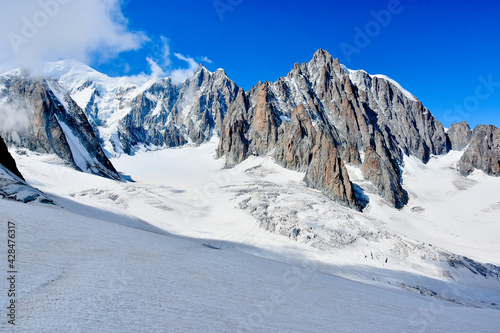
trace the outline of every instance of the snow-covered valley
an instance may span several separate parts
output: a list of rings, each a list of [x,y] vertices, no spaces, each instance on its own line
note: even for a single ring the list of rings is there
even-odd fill
[[[358,168],[349,167],[350,178],[363,189],[370,202],[363,214],[335,203],[320,192],[306,187],[303,181],[304,174],[282,168],[269,157],[252,157],[231,169],[224,169],[224,160],[214,158],[217,141],[213,140],[200,146],[139,152],[112,159],[114,166],[131,181],[119,182],[77,171],[64,165],[57,157],[32,153],[13,154],[27,182],[43,191],[60,207],[37,204],[25,205],[1,200],[3,219],[17,223],[19,230],[19,331],[53,331],[58,328],[69,332],[258,331],[381,331],[433,332],[464,331],[495,332],[500,322],[500,250],[497,240],[500,233],[499,179],[476,172],[468,177],[461,176],[454,168],[462,153],[457,152],[434,158],[426,165],[415,159],[404,157],[405,186],[410,191],[410,203],[401,210],[394,209],[373,191]]]

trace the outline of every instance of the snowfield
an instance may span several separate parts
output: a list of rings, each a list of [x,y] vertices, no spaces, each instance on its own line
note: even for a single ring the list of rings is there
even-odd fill
[[[45,193],[58,205],[28,204],[0,200],[1,220],[15,222],[18,229],[18,314],[16,332],[178,332],[193,331],[216,332],[265,332],[274,331],[297,332],[497,332],[500,324],[500,193],[500,180],[478,172],[463,178],[454,170],[461,152],[433,158],[426,166],[412,158],[404,158],[404,184],[410,193],[410,203],[400,211],[392,208],[365,182],[359,169],[349,165],[350,176],[370,203],[362,214],[334,203],[319,192],[306,187],[302,180],[304,174],[280,168],[271,158],[252,157],[232,169],[223,169],[224,161],[215,159],[216,139],[201,146],[138,152],[133,156],[124,155],[111,161],[129,182],[118,182],[69,169],[55,157],[27,152],[13,155],[27,181]],[[4,319],[1,330],[10,330]],[[7,300],[2,298],[1,308],[6,309]]]

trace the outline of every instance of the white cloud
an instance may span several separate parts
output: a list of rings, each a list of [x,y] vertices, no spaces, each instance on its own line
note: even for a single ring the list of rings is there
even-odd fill
[[[125,63],[124,66],[124,73],[126,74],[130,72],[131,68],[129,64],[127,63]]]
[[[175,57],[179,59],[188,63],[188,68],[180,69],[178,69],[170,71],[169,75],[171,78],[173,83],[177,84],[181,83],[185,81],[192,76],[198,67],[199,65],[193,58],[184,56],[182,54],[178,53],[174,53]]]
[[[207,64],[212,64],[213,62],[212,60],[205,56],[201,57],[198,59],[202,62],[209,63]]]
[[[166,37],[162,36],[161,37],[161,41],[163,45],[162,48],[163,60],[163,64],[166,68],[167,67],[171,65],[170,54],[170,50],[169,41]]]
[[[127,22],[122,13],[120,6],[121,0],[25,0],[21,1],[3,1],[0,13],[0,62],[11,67],[27,67],[33,69],[37,69],[41,62],[63,59],[74,58],[87,63],[95,56],[103,59],[116,57],[121,52],[138,49],[148,39],[143,33],[128,31]]]
[[[164,76],[165,76],[165,71],[159,66],[157,62],[155,62],[152,58],[148,57],[146,59],[150,67],[151,71],[151,76],[154,78],[158,78]]]
[[[29,103],[24,100],[14,100],[7,103],[0,104],[0,135],[7,139],[9,141],[13,141],[19,144],[20,139],[29,128],[31,123],[30,119],[34,113],[34,108]]]
[[[179,53],[172,53],[177,59],[187,63],[187,67],[184,66],[180,68],[173,69],[172,66],[171,52],[168,39],[163,36],[160,37],[161,43],[161,53],[154,58],[150,56],[146,58],[150,68],[151,76],[155,78],[169,76],[174,84],[181,84],[193,75],[200,64],[195,59],[188,56],[185,56]],[[202,61],[211,63],[211,60],[206,57],[201,57],[200,60]]]

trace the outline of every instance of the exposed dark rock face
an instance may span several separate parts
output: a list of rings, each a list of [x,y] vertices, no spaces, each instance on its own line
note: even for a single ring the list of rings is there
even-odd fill
[[[169,117],[165,110],[171,110],[179,94],[178,88],[173,85],[169,79],[164,79],[151,85],[151,87],[134,98],[130,103],[131,111],[120,120],[120,125],[121,129],[118,133],[123,150],[127,154],[132,154],[135,147],[140,144],[163,146],[161,145],[174,146],[182,145],[187,142],[181,134],[179,129],[174,126],[172,121],[169,121]],[[160,124],[166,124],[163,126],[157,126]]]
[[[254,110],[254,115],[252,125],[250,128],[249,135],[252,139],[252,152],[257,155],[263,155],[267,153],[272,146],[277,142],[278,136],[278,129],[279,117],[277,113],[274,109],[270,101],[271,97],[270,97],[267,85],[261,85],[257,94],[256,103]]]
[[[269,104],[269,98],[266,84],[262,84],[259,88],[255,108],[249,108],[248,104],[243,95],[237,97],[239,108],[233,109],[236,104],[232,105],[224,123],[224,128],[218,150],[218,156],[226,155],[226,165],[231,166],[245,159],[250,154],[261,155],[272,154],[278,163],[289,169],[306,171],[305,180],[310,187],[318,189],[336,201],[356,209],[360,207],[355,196],[353,185],[350,181],[345,165],[339,155],[333,138],[326,128],[316,130],[310,113],[304,107],[300,106],[293,111],[291,119],[287,121],[280,121],[273,109]],[[278,127],[278,122],[282,125]]]
[[[47,204],[53,204],[53,201],[40,191],[28,185],[19,170],[2,137],[0,137],[0,199],[4,199],[17,201],[25,203],[36,202]]]
[[[217,152],[217,156],[220,157],[224,155],[226,156],[226,166],[231,167],[246,159],[248,156],[249,143],[246,134],[249,128],[248,101],[244,93],[241,89],[234,102],[230,106],[222,127],[221,140],[220,140]]]
[[[283,166],[289,169],[301,171],[306,171],[313,158],[313,149],[322,142],[321,133],[314,128],[311,115],[303,106],[300,106],[293,111],[289,122],[284,122],[280,130],[280,139],[273,155]],[[333,141],[330,137],[330,142],[332,145]],[[316,161],[319,155],[316,154]]]
[[[468,175],[476,168],[490,175],[496,176],[500,176],[500,129],[492,125],[478,125],[474,130],[468,147],[459,162],[459,171],[464,175]]]
[[[8,91],[24,96],[35,109],[27,135],[19,136],[20,145],[37,151],[54,152],[73,165],[77,164],[68,140],[67,129],[84,128],[84,134],[73,133],[88,151],[98,151],[93,155],[105,171],[114,169],[102,158],[99,145],[105,146],[108,152],[133,154],[139,146],[179,146],[189,143],[200,144],[216,136],[221,137],[216,156],[226,157],[226,166],[231,167],[252,155],[271,155],[284,167],[306,173],[305,180],[310,186],[351,207],[358,207],[352,185],[347,174],[345,163],[362,168],[365,178],[371,181],[382,195],[398,209],[408,202],[408,193],[404,190],[401,168],[404,155],[413,155],[426,163],[432,154],[438,155],[447,153],[451,149],[463,149],[469,142],[470,130],[465,123],[454,124],[446,134],[444,128],[420,102],[396,82],[382,75],[370,75],[363,71],[350,71],[324,50],[318,50],[310,62],[295,65],[288,75],[273,82],[259,83],[247,92],[242,91],[221,69],[212,73],[200,66],[192,77],[179,86],[168,79],[155,79],[141,86],[129,82],[122,85],[94,73],[89,80],[71,81],[75,78],[61,79],[57,82],[16,79],[4,80],[3,84]],[[487,145],[491,141],[476,144],[476,153],[465,154],[461,172],[468,173],[470,168],[479,167],[494,175],[495,171],[493,149]],[[57,90],[58,84],[65,85],[65,90]],[[478,162],[477,152],[482,152],[482,160]]]
[[[472,131],[469,126],[465,121],[460,122],[452,124],[449,129],[447,133],[451,145],[451,149],[459,151],[465,148],[469,143],[472,135]]]
[[[247,104],[245,121],[249,124],[248,132],[244,134],[244,126],[239,127],[238,137],[245,137],[248,153],[260,154],[271,151],[276,160],[287,168],[307,171],[313,159],[327,144],[319,144],[323,140],[327,140],[331,154],[350,164],[362,166],[365,177],[373,182],[383,196],[397,208],[404,206],[408,200],[408,193],[403,189],[400,167],[404,154],[413,155],[427,162],[431,154],[443,154],[449,151],[450,145],[443,127],[417,99],[388,78],[370,75],[362,71],[348,71],[325,51],[319,49],[309,63],[296,64],[290,73],[273,83],[260,83],[246,94]],[[237,154],[225,144],[226,140],[234,141],[234,137],[223,131],[218,156],[243,156]],[[231,128],[230,123],[236,118],[230,117],[225,120],[226,127]],[[336,197],[341,201],[346,198],[337,192]],[[254,124],[253,118],[258,115],[259,125]],[[369,160],[361,161],[362,152]],[[277,126],[278,140],[273,128]],[[234,164],[235,160],[229,159],[229,164]],[[320,183],[324,177],[316,177]],[[257,139],[262,134],[265,140]]]
[[[69,96],[60,94],[57,90],[57,83],[41,79],[31,79],[23,77],[9,77],[1,79],[5,89],[0,93],[8,101],[2,106],[11,105],[12,111],[22,113],[26,120],[24,128],[16,128],[3,134],[6,140],[20,147],[24,147],[33,151],[56,154],[63,160],[78,170],[91,172],[98,175],[115,179],[121,178],[103,152],[99,142],[85,114]],[[17,109],[21,105],[24,110]]]
[[[343,161],[339,156],[338,151],[333,145],[332,141],[321,135],[319,143],[315,145],[312,151],[311,163],[308,166],[304,180],[308,186],[318,189],[333,199],[346,205],[352,208],[359,209],[360,205],[357,200],[352,182],[350,181],[348,173]]]
[[[363,173],[367,179],[371,180],[377,187],[382,195],[397,208],[402,208],[408,201],[408,194],[402,187],[399,176],[399,170],[389,158],[385,148],[380,148],[382,151],[380,155],[375,148],[370,147],[365,150],[365,157],[363,167]]]
[[[23,180],[24,180],[23,176],[22,175],[18,169],[16,163],[14,159],[9,152],[7,147],[2,137],[0,137],[0,164],[1,164],[11,172],[18,177]]]
[[[222,69],[212,73],[200,66],[192,78],[188,79],[182,86],[175,86],[169,78],[158,80],[147,89],[135,97],[129,102],[131,110],[120,121],[118,134],[123,151],[128,154],[133,153],[135,147],[139,144],[172,147],[181,146],[189,142],[200,144],[209,140],[214,135],[220,135],[223,121],[230,104],[235,98],[241,89],[229,79]]]
[[[304,107],[300,106],[293,111],[289,124],[286,120],[280,128],[280,139],[274,150],[273,155],[280,164],[287,168],[297,170],[305,170],[306,174],[304,179],[308,186],[320,190],[333,199],[353,208],[357,209],[360,207],[356,199],[353,185],[350,181],[347,171],[338,151],[333,137],[327,128],[323,128],[318,125],[318,129],[314,128],[312,116]]]

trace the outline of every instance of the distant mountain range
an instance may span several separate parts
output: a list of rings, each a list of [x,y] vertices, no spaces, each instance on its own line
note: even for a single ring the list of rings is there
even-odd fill
[[[56,154],[75,169],[118,180],[122,177],[107,158],[121,154],[133,154],[139,149],[182,146],[186,144],[201,144],[217,136],[220,140],[216,156],[225,158],[227,167],[232,167],[252,155],[270,155],[283,167],[305,172],[305,181],[309,186],[320,190],[334,200],[360,211],[366,204],[364,190],[350,181],[346,164],[358,167],[383,197],[397,209],[409,202],[401,167],[404,155],[414,156],[426,163],[432,155],[443,155],[452,150],[465,150],[458,166],[460,173],[467,175],[477,168],[492,176],[500,176],[500,129],[490,125],[477,126],[473,131],[465,122],[454,124],[447,131],[418,99],[393,80],[383,75],[371,75],[361,70],[349,70],[321,48],[308,63],[296,64],[289,74],[273,82],[260,82],[247,92],[237,86],[221,68],[213,73],[200,66],[191,78],[181,85],[174,85],[170,78],[157,78],[145,82],[138,77],[111,78],[75,61],[62,61],[48,64],[46,72],[38,78],[21,69],[0,74],[0,134],[9,145],[42,153]]]

